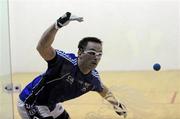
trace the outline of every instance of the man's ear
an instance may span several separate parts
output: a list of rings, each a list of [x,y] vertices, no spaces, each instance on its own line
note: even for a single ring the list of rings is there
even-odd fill
[[[79,57],[82,53],[82,50],[78,50],[78,55]]]

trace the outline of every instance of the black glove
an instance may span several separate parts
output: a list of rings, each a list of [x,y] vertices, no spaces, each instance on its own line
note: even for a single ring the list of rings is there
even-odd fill
[[[56,29],[58,29],[66,25],[71,21],[75,21],[82,22],[83,21],[83,17],[78,17],[74,15],[73,16],[70,12],[66,12],[64,15],[59,18],[56,22],[56,27],[55,25]]]
[[[125,119],[127,115],[127,110],[125,106],[122,104],[118,102],[118,105],[114,105],[115,112],[119,115],[122,116],[124,116]]]

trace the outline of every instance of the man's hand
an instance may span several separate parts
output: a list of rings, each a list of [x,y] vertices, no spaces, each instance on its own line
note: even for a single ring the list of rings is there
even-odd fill
[[[118,115],[123,116],[124,116],[125,119],[127,115],[127,110],[125,106],[123,104],[119,103],[119,102],[114,96],[110,90],[104,85],[102,85],[103,87],[103,91],[99,93],[101,96],[111,104],[112,104],[115,111]]]
[[[125,106],[122,104],[118,102],[118,105],[114,105],[115,112],[119,115],[122,116],[124,116],[125,119],[127,115],[127,110]]]
[[[67,12],[56,21],[56,26],[55,24],[56,29],[58,29],[62,27],[67,25],[70,21],[75,21],[82,22],[83,21],[83,17],[79,17],[71,14],[70,12]]]

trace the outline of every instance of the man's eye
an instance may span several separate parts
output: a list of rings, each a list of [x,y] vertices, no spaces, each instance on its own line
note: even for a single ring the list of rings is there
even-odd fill
[[[89,55],[96,55],[96,53],[94,52],[88,52]]]
[[[102,56],[102,53],[99,53],[98,56]]]

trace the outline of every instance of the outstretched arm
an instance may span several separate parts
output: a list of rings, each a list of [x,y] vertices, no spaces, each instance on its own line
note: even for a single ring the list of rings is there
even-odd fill
[[[125,106],[117,100],[109,89],[104,85],[103,86],[103,91],[99,93],[103,98],[113,105],[113,109],[114,108],[116,113],[121,116],[124,116],[124,119],[127,115],[127,111]]]
[[[75,20],[80,22],[84,20],[83,19],[82,17],[78,17],[71,14],[71,13],[68,12],[66,13],[55,22],[57,23],[55,23],[48,28],[43,34],[41,37],[40,41],[39,41],[37,46],[36,48],[40,54],[44,59],[48,61],[49,60],[53,59],[55,56],[55,51],[53,47],[52,48],[52,44],[55,38],[56,32],[57,34],[58,29],[66,25],[71,21],[74,21]]]

